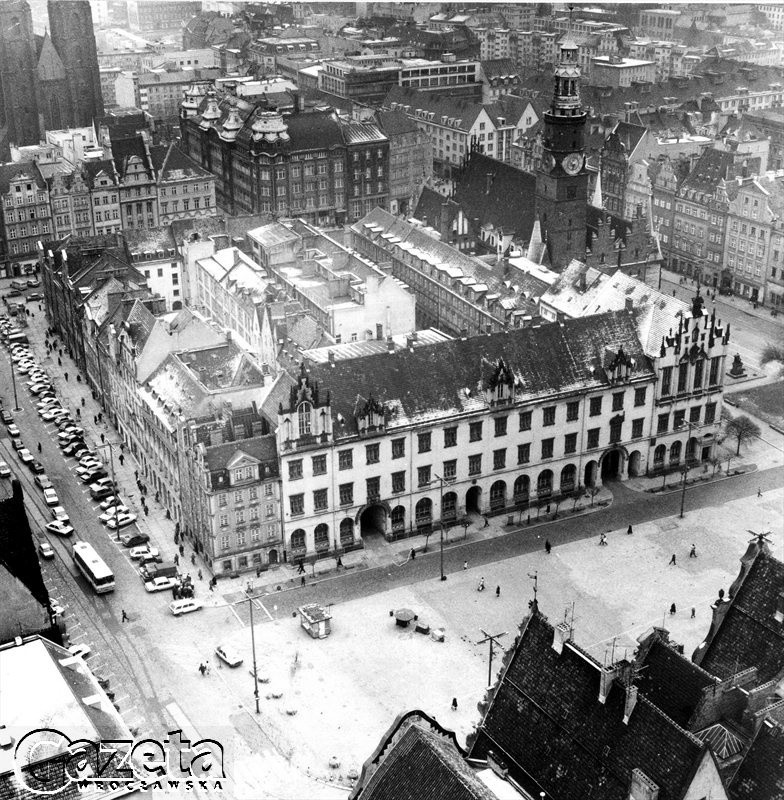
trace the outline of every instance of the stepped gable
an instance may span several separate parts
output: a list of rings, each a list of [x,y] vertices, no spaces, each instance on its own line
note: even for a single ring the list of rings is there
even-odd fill
[[[712,674],[724,679],[750,668],[756,668],[759,684],[769,681],[784,673],[784,563],[773,557],[766,545],[759,550],[739,583],[734,584],[728,608],[712,635],[699,659],[700,666]]]
[[[332,417],[337,419],[336,435],[355,435],[358,431],[354,414],[357,396],[371,397],[392,409],[391,423],[430,419],[487,407],[480,385],[482,360],[495,364],[502,358],[514,374],[517,397],[533,399],[559,392],[605,387],[604,356],[607,350],[617,351],[621,348],[633,361],[632,378],[652,376],[652,368],[637,338],[634,320],[628,312],[622,311],[567,321],[563,324],[521,329],[402,350],[310,367],[310,378],[331,394]]]
[[[485,759],[491,753],[508,767],[510,776],[534,797],[543,792],[559,800],[582,800],[593,797],[609,800],[628,800],[633,777],[641,772],[658,787],[658,800],[680,800],[707,751],[700,741],[669,718],[640,693],[625,721],[628,685],[618,677],[611,683],[604,702],[599,701],[603,667],[570,641],[563,643],[560,651],[553,645],[560,627],[555,630],[534,607],[534,612],[524,623],[470,750],[469,759]]]

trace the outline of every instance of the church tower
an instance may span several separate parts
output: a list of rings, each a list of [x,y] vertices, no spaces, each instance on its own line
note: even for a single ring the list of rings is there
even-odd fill
[[[39,120],[37,96],[37,56],[30,9],[26,0],[4,0],[0,5],[0,160],[10,158],[9,144],[24,145],[37,144],[39,140]]]
[[[104,115],[96,46],[90,5],[88,0],[48,0],[48,11],[52,42],[62,62],[65,71],[73,113],[72,124],[77,127],[88,127]]]
[[[544,136],[542,161],[536,176],[536,218],[540,224],[552,268],[560,272],[573,259],[585,260],[586,238],[588,176],[585,165],[584,142],[584,131],[587,115],[581,104],[579,93],[580,70],[577,62],[578,48],[567,33],[560,46],[560,58],[554,72],[554,93],[550,107],[544,114]]]

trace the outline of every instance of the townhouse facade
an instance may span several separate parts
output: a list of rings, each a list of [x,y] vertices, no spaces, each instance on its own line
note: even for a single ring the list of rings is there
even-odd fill
[[[2,234],[0,238],[0,259],[6,275],[14,275],[29,271],[39,259],[38,243],[41,237],[50,238],[53,224],[48,186],[36,162],[20,162],[0,165],[0,201],[2,205]]]
[[[289,396],[278,404],[275,420],[280,465],[285,557],[288,561],[321,558],[360,546],[361,539],[378,535],[392,539],[457,524],[469,513],[491,514],[549,506],[605,480],[695,464],[711,457],[720,413],[721,382],[729,332],[697,307],[697,315],[660,343],[661,355],[655,364],[644,352],[633,317],[626,310],[548,325],[301,368],[296,382],[285,376],[270,396]]]
[[[239,409],[224,408],[220,416],[189,420],[181,433],[181,467],[184,516],[183,525],[186,535],[190,535],[213,574],[230,574],[263,570],[283,561],[278,463],[275,435],[263,432],[267,425],[251,408]]]

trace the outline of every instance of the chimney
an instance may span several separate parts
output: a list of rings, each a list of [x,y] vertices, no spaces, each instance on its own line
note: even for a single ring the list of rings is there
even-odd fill
[[[487,336],[490,336],[492,332],[492,325],[488,322],[485,327],[485,331]]]
[[[587,288],[586,275],[585,271],[581,271],[579,279],[579,289],[581,292],[585,292]]]
[[[634,306],[633,299],[630,297],[626,297],[625,300],[625,307],[626,311],[630,312],[633,311]]]
[[[411,336],[411,337],[414,342],[418,341],[418,332],[416,331],[412,331]]]
[[[388,336],[386,341],[387,343],[387,352],[390,353],[394,353],[395,349],[395,346],[393,340],[391,336]]]
[[[328,356],[328,362],[333,365],[334,365],[335,361],[335,355],[333,350],[329,349],[327,354]]]
[[[658,800],[659,794],[659,787],[639,769],[635,768],[632,772],[627,800]]]
[[[604,705],[618,673],[618,668],[614,665],[610,667],[604,667],[601,672],[600,677],[599,702]]]
[[[778,594],[776,609],[774,613],[774,617],[776,622],[780,623],[784,622],[784,590]]]
[[[468,332],[467,328],[462,328],[461,331],[461,340],[466,340],[468,337]]]
[[[413,351],[414,339],[412,335],[407,335],[406,340],[406,345],[409,350]]]
[[[565,622],[560,622],[554,629],[554,635],[552,645],[553,649],[559,654],[561,654],[564,644],[571,639],[571,633],[569,627]]]
[[[637,701],[638,688],[630,684],[626,689],[626,695],[624,709],[624,715],[623,720],[624,724],[628,725],[630,717],[633,711]]]

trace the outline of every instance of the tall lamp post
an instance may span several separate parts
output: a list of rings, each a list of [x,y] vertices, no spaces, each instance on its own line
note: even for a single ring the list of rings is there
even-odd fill
[[[252,647],[253,665],[254,694],[256,714],[260,714],[257,668],[253,611],[252,588],[249,582],[246,591],[250,614],[250,620]]]
[[[15,377],[14,363],[11,359],[11,372],[13,388],[14,396],[14,412],[18,412],[22,410],[18,402],[17,389]]]
[[[444,518],[443,495],[444,483],[452,483],[455,479],[446,479],[439,475],[434,473],[434,478],[439,482],[440,496],[440,580],[443,581],[447,580],[444,570]]]
[[[110,466],[110,472],[114,496],[117,501],[119,497],[115,475],[113,455],[113,448],[116,443],[106,442],[99,445],[95,445],[95,449],[102,450],[108,448],[109,452]],[[115,501],[114,510],[115,532],[116,540],[120,541],[120,529],[118,524],[119,508],[120,503]]]
[[[684,457],[684,466],[682,471],[683,479],[679,518],[684,518],[684,510],[686,486],[686,481],[689,468],[688,463],[688,447],[692,431],[697,425],[691,421],[687,421],[678,427],[681,429],[688,428],[688,437]]]

